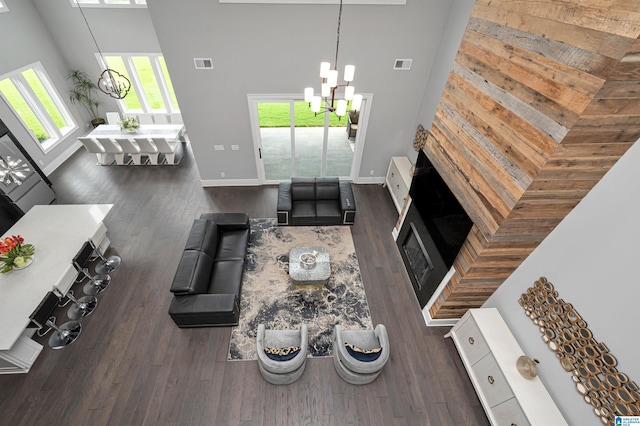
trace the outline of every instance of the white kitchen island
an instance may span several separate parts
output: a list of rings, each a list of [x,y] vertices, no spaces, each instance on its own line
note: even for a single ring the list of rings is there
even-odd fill
[[[85,242],[91,240],[105,250],[110,243],[106,235],[107,230],[103,222],[113,205],[109,204],[93,204],[91,205],[37,205],[30,209],[2,238],[13,235],[21,235],[25,242],[35,245],[34,262],[24,269],[11,271],[0,275],[0,374],[19,373],[27,373],[42,349],[42,345],[31,339],[31,334],[26,329],[30,322],[30,316],[48,292],[56,288],[69,290],[76,277],[75,269],[69,267],[73,259]]]

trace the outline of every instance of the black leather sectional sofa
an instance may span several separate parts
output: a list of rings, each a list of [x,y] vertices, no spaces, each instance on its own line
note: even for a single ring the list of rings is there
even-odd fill
[[[244,261],[248,245],[250,228],[248,215],[244,213],[206,213],[194,222],[171,287],[171,291],[174,295],[168,312],[178,327],[226,326],[238,324]]]
[[[350,182],[340,182],[338,178],[328,178],[292,178],[290,182],[281,182],[279,186],[277,206],[277,217],[278,225],[353,225],[355,217],[356,207]]]

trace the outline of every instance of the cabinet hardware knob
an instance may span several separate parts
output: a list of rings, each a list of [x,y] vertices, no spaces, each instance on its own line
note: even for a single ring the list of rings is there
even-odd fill
[[[475,341],[473,337],[469,337],[468,340],[471,345],[473,345]]]
[[[399,185],[400,184],[396,185],[396,188],[399,189]]]
[[[519,426],[517,424],[513,423],[512,422],[511,426]]]
[[[493,376],[488,376],[488,381],[490,384],[494,384],[495,380]]]
[[[393,171],[391,174],[391,177],[395,177],[395,173]]]

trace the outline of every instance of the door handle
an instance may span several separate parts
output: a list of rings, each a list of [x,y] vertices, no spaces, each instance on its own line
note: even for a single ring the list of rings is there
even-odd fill
[[[262,159],[261,150],[261,148],[259,148],[259,158]]]

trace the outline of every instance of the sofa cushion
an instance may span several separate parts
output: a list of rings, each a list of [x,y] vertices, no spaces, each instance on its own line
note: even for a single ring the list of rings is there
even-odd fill
[[[316,200],[339,200],[340,195],[339,178],[316,178]]]
[[[334,224],[336,223],[340,223],[342,213],[341,213],[339,201],[337,200],[318,200],[316,203],[316,211],[317,219],[319,222],[324,224],[327,221]]]
[[[216,261],[221,260],[244,260],[247,248],[249,236],[249,229],[239,230],[220,232],[217,250],[217,255],[214,260]]]
[[[315,178],[292,178],[291,185],[291,196],[293,201],[310,201],[315,200],[316,195],[315,192]]]
[[[170,290],[175,294],[196,294],[207,293],[209,286],[211,274],[213,267],[213,259],[203,251],[195,250],[184,250],[179,264]]]
[[[294,201],[291,216],[292,220],[299,224],[314,224],[316,217],[316,201]]]
[[[213,294],[234,294],[239,298],[241,293],[243,269],[244,265],[244,260],[222,260],[214,262],[214,271],[210,279],[210,284],[208,293]]]
[[[206,252],[212,259],[215,259],[218,242],[218,227],[216,223],[212,221],[204,219],[196,219],[193,223],[186,245],[185,250],[198,250]]]

